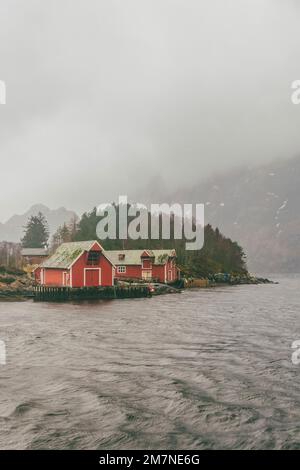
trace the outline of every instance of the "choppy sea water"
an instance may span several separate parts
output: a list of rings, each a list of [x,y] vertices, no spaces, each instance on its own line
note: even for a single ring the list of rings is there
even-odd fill
[[[293,365],[291,343],[300,339],[300,277],[279,278],[279,285],[240,286],[186,291],[181,294],[160,296],[147,299],[103,301],[82,304],[16,303],[0,303],[0,339],[6,342],[7,365],[0,365],[0,448],[5,449],[220,449],[300,449],[300,365]]]

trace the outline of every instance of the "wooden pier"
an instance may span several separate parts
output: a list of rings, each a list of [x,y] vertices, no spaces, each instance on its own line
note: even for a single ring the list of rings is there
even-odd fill
[[[86,287],[80,288],[56,287],[36,286],[33,290],[33,297],[35,301],[59,302],[84,300],[105,299],[143,298],[152,296],[148,286],[133,286],[123,287],[119,286],[105,287]]]

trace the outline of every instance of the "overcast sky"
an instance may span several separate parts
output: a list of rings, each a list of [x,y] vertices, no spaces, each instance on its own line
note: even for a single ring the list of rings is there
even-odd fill
[[[277,158],[287,158],[300,153],[300,106],[291,105],[291,82],[300,78],[300,2],[295,0],[0,0],[0,80],[5,80],[7,88],[7,105],[0,105],[0,137],[1,183],[0,220],[4,222],[12,213],[22,213],[34,203],[44,203],[52,208],[64,206],[79,212],[123,194],[147,192],[150,184],[166,184],[166,189],[191,184],[215,172],[243,164],[251,165]]]

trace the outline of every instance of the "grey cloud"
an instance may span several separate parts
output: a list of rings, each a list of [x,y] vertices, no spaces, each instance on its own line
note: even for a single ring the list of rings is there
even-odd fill
[[[250,165],[280,157],[289,157],[298,152],[300,141],[300,108],[290,103],[290,83],[300,77],[300,67],[297,61],[300,46],[299,7],[296,1],[262,0],[137,0],[41,1],[2,0],[0,7],[0,78],[7,83],[7,104],[0,107],[1,199],[0,208],[0,221],[14,213],[25,211],[32,203],[41,202],[53,207],[65,206],[80,211],[124,193],[130,194],[147,192],[157,178],[168,191],[172,186],[192,184],[214,172],[243,164]]]

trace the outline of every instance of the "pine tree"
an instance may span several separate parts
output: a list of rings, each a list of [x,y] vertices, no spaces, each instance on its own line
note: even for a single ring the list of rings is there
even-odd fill
[[[70,221],[68,225],[69,232],[70,236],[70,241],[75,241],[78,230],[78,219],[76,215],[75,215]]]
[[[71,242],[72,240],[72,227],[70,227],[65,223],[61,226],[60,226],[52,237],[51,244],[51,251],[55,251],[62,243]]]
[[[25,233],[23,238],[21,240],[22,246],[25,248],[46,248],[49,237],[49,232],[48,225],[47,221],[44,216],[40,211],[37,216],[31,216],[28,221],[24,228]]]

